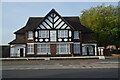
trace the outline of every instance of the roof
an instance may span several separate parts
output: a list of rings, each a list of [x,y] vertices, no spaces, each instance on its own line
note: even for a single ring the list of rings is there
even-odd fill
[[[68,21],[68,25],[69,23],[73,28],[75,30],[81,30],[83,32],[88,33],[91,32],[89,33],[94,32],[92,31],[86,27],[81,24],[80,21],[79,17],[77,16],[78,17],[74,16],[76,17],[73,16],[71,17],[62,17],[67,23]],[[43,17],[30,17],[28,20],[27,24],[22,28],[16,31],[15,34],[20,33],[25,33],[25,31],[34,30],[35,29],[38,24],[39,26],[39,23],[45,18]]]
[[[26,43],[25,39],[15,39],[8,44],[25,44]]]

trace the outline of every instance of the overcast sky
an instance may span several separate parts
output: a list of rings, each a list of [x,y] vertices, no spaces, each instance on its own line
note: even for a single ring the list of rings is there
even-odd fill
[[[2,5],[2,30],[1,28],[2,32],[2,44],[7,44],[14,39],[15,39],[15,35],[13,33],[24,26],[26,23],[29,17],[39,17],[44,16],[53,8],[62,16],[80,16],[82,10],[87,9],[91,8],[89,7],[94,7],[102,4],[103,2],[3,2]],[[111,4],[112,5],[116,6],[119,4],[116,2],[104,2],[105,4],[106,6]]]

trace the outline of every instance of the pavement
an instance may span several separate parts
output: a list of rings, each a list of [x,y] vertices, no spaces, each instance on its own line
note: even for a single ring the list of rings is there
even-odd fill
[[[83,59],[67,60],[47,60],[49,61],[41,60],[27,60],[11,61],[2,61],[2,70],[19,70],[34,69],[79,69],[83,68],[81,69],[86,68],[120,68],[119,63],[120,65],[119,58],[120,57],[106,57],[106,59]]]
[[[72,56],[70,57],[12,57],[4,58],[0,58],[0,60],[5,60],[3,61],[9,60],[7,61],[14,60],[56,60],[60,59],[58,60],[69,59],[105,59],[105,57],[103,56]]]

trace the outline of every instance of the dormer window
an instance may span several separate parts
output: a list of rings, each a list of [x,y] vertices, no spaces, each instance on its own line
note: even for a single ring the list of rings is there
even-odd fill
[[[74,31],[74,39],[79,39],[79,31]]]
[[[32,31],[28,31],[28,40],[33,39],[33,32]]]

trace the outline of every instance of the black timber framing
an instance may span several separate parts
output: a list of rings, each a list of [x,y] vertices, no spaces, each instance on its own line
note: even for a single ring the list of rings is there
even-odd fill
[[[44,26],[45,25],[41,23],[44,21],[46,20],[44,19],[48,19],[53,25],[52,29],[53,28],[56,28],[58,25],[54,27],[54,24],[60,19],[62,19],[59,24],[63,21],[65,23],[72,29],[74,30],[74,28],[63,18],[53,9],[41,20],[41,21],[38,25],[42,24],[44,27],[47,28]],[[54,23],[54,19],[57,15],[59,17]],[[48,17],[51,17],[53,21],[53,22],[50,21]],[[55,16],[54,18],[54,14],[56,14]],[[51,15],[52,13],[53,17]],[[35,26],[38,27],[37,25]]]

